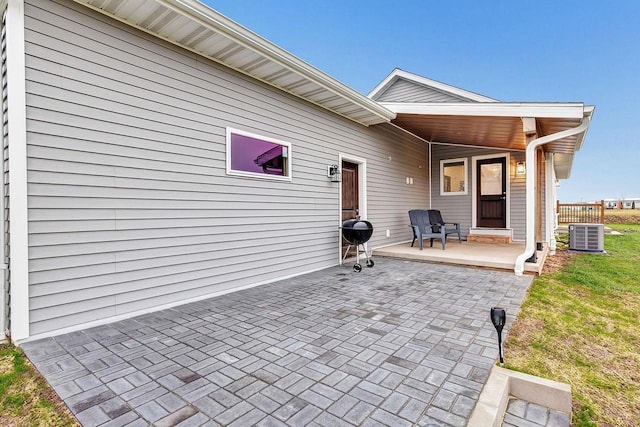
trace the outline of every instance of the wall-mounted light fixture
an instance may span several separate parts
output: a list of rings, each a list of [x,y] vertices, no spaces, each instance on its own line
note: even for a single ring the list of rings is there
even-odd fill
[[[336,164],[331,165],[327,166],[327,177],[329,177],[332,183],[333,182],[340,182],[341,180],[341,175],[339,170],[339,166]]]
[[[520,161],[516,163],[516,174],[519,175],[524,175],[526,172],[525,162],[524,161]]]

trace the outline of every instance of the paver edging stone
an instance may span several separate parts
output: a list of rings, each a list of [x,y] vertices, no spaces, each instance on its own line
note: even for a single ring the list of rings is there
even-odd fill
[[[499,427],[502,423],[503,418],[510,396],[543,406],[571,416],[571,390],[568,384],[558,382],[494,366],[488,380],[484,386],[478,401],[468,423],[468,427]]]

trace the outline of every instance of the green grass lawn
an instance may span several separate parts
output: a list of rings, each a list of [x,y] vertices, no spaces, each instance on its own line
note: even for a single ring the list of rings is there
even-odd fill
[[[574,398],[573,413],[573,426],[640,426],[640,225],[611,225],[611,227],[622,232],[623,236],[605,235],[606,255],[582,254],[569,257],[567,264],[559,270],[536,278],[505,344],[506,367],[570,384]]]
[[[0,349],[0,425],[4,427],[14,426],[18,427],[29,426],[77,426],[78,424],[63,404],[29,363],[21,350],[9,344],[1,344]]]

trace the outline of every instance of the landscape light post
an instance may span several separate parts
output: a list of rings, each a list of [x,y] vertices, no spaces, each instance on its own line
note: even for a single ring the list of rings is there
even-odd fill
[[[499,358],[502,366],[504,362],[502,351],[502,331],[504,326],[506,322],[506,313],[505,309],[498,307],[491,307],[490,314],[491,320],[498,334]]]

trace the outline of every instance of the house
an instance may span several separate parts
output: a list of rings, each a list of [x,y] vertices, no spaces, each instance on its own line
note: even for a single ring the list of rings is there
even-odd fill
[[[340,226],[342,218],[358,215],[373,222],[378,231],[369,242],[371,248],[410,240],[407,210],[432,206],[461,221],[467,235],[495,233],[526,242],[526,248],[513,267],[518,275],[538,240],[553,245],[555,180],[566,178],[589,125],[594,108],[578,103],[505,103],[395,69],[367,98],[243,27],[194,0],[2,0],[2,49],[4,180],[2,202],[4,281],[2,326],[16,342],[67,332],[334,266],[341,262]],[[337,164],[342,180],[329,175]]]
[[[629,198],[623,197],[625,198],[611,198],[603,200],[607,209],[640,209],[640,198]]]

